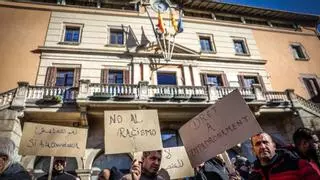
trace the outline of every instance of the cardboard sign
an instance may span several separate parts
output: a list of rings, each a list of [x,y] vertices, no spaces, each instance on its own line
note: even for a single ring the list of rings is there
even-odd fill
[[[177,179],[181,178],[194,176],[194,171],[191,165],[190,161],[186,152],[185,147],[181,146],[183,147],[164,148],[162,154],[162,160],[161,167],[168,171],[169,175],[170,175],[170,179]]]
[[[19,153],[21,155],[27,155],[50,156],[76,157],[84,156],[86,147],[87,133],[87,129],[61,126],[41,124],[26,122],[24,125],[23,132],[20,144]]]
[[[183,146],[178,147],[164,148],[162,151],[162,157],[161,164],[160,168],[162,168],[166,170],[169,174],[170,175],[170,179],[178,179],[186,177],[190,177],[194,176],[194,171],[192,167],[185,149]],[[134,159],[136,159],[141,160],[142,154],[142,152],[137,152],[139,153],[134,153]]]
[[[158,117],[157,110],[126,110],[122,111],[105,111],[104,115],[105,117],[105,154],[113,154],[144,151],[158,150],[162,149],[162,143],[159,122]]]
[[[194,167],[206,161],[241,142],[256,134],[262,130],[251,111],[238,90],[236,90],[231,93],[202,112],[189,121],[179,129],[179,132],[192,165]]]

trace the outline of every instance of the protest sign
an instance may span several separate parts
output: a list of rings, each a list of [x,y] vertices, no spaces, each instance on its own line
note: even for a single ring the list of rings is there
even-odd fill
[[[87,129],[61,126],[41,124],[36,123],[24,122],[23,132],[20,144],[19,153],[21,155],[53,156],[74,157],[79,157],[84,156],[86,147],[87,135]]]
[[[168,171],[169,175],[170,175],[170,179],[177,179],[181,178],[194,176],[194,171],[192,167],[185,149],[182,145],[181,147],[165,148],[163,149],[162,156],[162,160],[161,167]]]
[[[262,131],[254,116],[238,90],[236,90],[215,103],[182,126],[179,130],[180,135],[192,165],[194,167],[204,162],[243,141],[255,134]]]
[[[105,154],[113,154],[144,151],[158,150],[162,149],[162,143],[159,122],[158,117],[157,110],[124,110],[120,111],[105,111],[104,115],[105,117]]]
[[[170,175],[170,179],[178,179],[186,177],[190,177],[194,176],[194,171],[192,167],[185,149],[183,146],[178,147],[164,148],[162,151],[162,157],[161,164],[160,168],[162,168],[166,170],[169,174]],[[134,153],[134,159],[136,159],[141,160],[142,154],[142,152],[137,152],[139,153]]]

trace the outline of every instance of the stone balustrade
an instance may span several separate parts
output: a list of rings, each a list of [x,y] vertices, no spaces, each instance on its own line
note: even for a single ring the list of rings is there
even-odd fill
[[[0,94],[0,106],[9,105],[12,100],[16,106],[24,106],[23,102],[35,102],[38,100],[45,99],[48,97],[59,97],[62,101],[58,103],[76,102],[76,100],[105,101],[103,100],[114,101],[118,100],[143,101],[149,102],[154,101],[181,102],[181,101],[188,102],[203,102],[201,103],[213,102],[227,95],[237,88],[246,101],[260,101],[268,103],[283,102],[290,103],[290,99],[289,95],[286,91],[282,92],[270,91],[264,92],[259,84],[254,84],[251,88],[237,87],[217,87],[212,85],[200,86],[187,86],[165,85],[149,85],[148,82],[142,81],[137,84],[106,84],[92,83],[88,80],[81,80],[79,88],[69,87],[55,87],[35,86],[31,86],[26,83],[20,83],[18,88],[4,93]],[[19,98],[14,97],[16,91],[16,94]],[[19,99],[19,101],[14,101],[14,99]]]

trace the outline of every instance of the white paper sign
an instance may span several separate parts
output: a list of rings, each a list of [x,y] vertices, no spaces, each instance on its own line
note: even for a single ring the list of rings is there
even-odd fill
[[[194,167],[206,161],[252,136],[262,131],[260,126],[245,101],[237,89],[205,110],[189,121],[178,130],[192,165]]]

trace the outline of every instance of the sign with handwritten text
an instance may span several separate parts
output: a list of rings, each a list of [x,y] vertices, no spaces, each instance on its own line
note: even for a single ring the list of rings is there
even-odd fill
[[[194,171],[192,167],[185,149],[182,145],[179,147],[163,148],[162,153],[162,157],[161,164],[160,168],[162,168],[166,170],[169,174],[170,175],[170,179],[178,179],[186,177],[190,177],[194,176]],[[142,154],[142,152],[138,152],[133,154],[134,159],[136,159],[141,160]]]
[[[105,125],[105,154],[114,154],[132,152],[146,151],[157,150],[162,149],[162,144],[158,117],[157,110],[124,110],[120,111],[104,111]]]
[[[262,131],[262,130],[247,104],[237,89],[225,97],[218,101],[186,123],[178,130],[192,165],[194,167],[206,161],[252,136],[257,133]]]
[[[61,126],[41,124],[35,123],[26,122],[23,128],[23,132],[20,144],[19,153],[21,155],[27,155],[50,156],[78,157],[84,156],[86,147],[87,133],[87,129]]]
[[[194,176],[194,171],[192,167],[185,149],[186,148],[182,146],[180,147],[164,148],[162,154],[162,160],[161,167],[168,171],[169,175],[170,175],[170,179],[177,179],[181,178]]]

